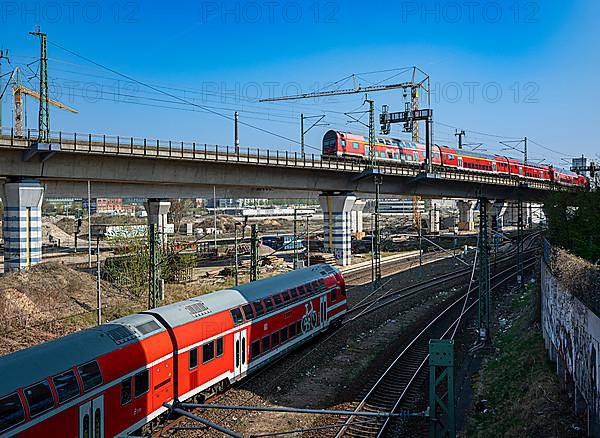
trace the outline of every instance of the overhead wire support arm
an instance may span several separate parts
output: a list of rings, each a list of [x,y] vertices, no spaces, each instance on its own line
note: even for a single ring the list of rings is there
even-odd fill
[[[301,156],[304,157],[305,155],[305,135],[315,127],[318,126],[326,126],[329,124],[319,124],[326,116],[325,115],[315,116],[305,116],[302,112],[301,117]],[[312,124],[309,128],[305,130],[304,125],[304,121],[313,119],[317,118],[318,120]]]
[[[305,93],[296,95],[268,98],[259,100],[259,102],[271,102],[291,100],[306,99],[331,96],[378,92],[384,91],[388,91],[396,89],[406,89],[414,87],[413,82],[404,82],[402,83],[362,87],[360,86],[352,89],[334,90],[317,92]]]

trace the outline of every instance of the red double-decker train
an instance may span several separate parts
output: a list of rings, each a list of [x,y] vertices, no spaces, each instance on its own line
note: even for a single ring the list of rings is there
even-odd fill
[[[432,162],[433,166],[439,166],[471,172],[505,175],[512,175],[527,179],[552,181],[563,185],[588,187],[589,180],[584,176],[547,166],[527,164],[511,157],[486,154],[443,146],[433,145],[432,150]],[[407,165],[422,166],[425,160],[426,152],[426,147],[422,144],[404,140],[384,137],[376,139],[372,156],[379,162],[399,162]],[[371,156],[368,138],[360,135],[331,130],[324,135],[322,154],[326,156],[349,159],[365,159]]]
[[[245,377],[341,321],[347,310],[345,284],[340,271],[328,265],[321,264],[132,315],[0,358],[0,436],[50,436],[96,438],[122,436],[138,430],[166,411],[164,403],[201,398]]]

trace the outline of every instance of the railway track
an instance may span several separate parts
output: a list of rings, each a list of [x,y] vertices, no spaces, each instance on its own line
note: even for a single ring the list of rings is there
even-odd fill
[[[385,284],[377,290],[370,294],[348,311],[345,321],[347,323],[385,307],[390,304],[416,295],[428,289],[451,283],[471,273],[472,269],[471,266],[452,272],[436,276],[435,278],[426,280],[406,287],[398,290],[394,290],[390,288],[386,289]],[[501,264],[513,257],[516,252],[516,248],[509,251],[504,255],[496,259],[496,262]],[[533,241],[537,238],[538,233],[534,233],[524,240],[524,246],[529,247]],[[523,252],[525,257],[535,249],[528,249]]]
[[[460,323],[463,316],[462,310],[466,298],[468,303],[464,308],[464,313],[470,312],[477,304],[476,292],[479,287],[474,287],[468,295],[463,295],[446,306],[420,331],[411,340],[379,377],[356,407],[354,411],[381,412],[400,412],[404,410],[414,409],[422,398],[421,386],[426,376],[424,372],[428,357],[428,344],[430,339],[441,339],[448,338],[455,326]],[[390,423],[390,419],[376,419],[371,422],[361,422],[357,424],[354,417],[349,417],[344,426],[335,437],[381,437]],[[516,275],[516,266],[512,266],[492,276],[492,281],[497,280],[493,286],[492,290],[498,287]],[[528,268],[535,264],[535,257],[529,257],[524,264]]]
[[[325,340],[329,339],[349,324],[391,304],[396,303],[424,292],[430,289],[459,279],[470,274],[472,268],[466,268],[423,281],[401,289],[397,289],[381,287],[368,296],[361,302],[350,309],[342,325],[329,333]],[[183,416],[172,420],[169,424],[159,428],[150,435],[153,437],[167,436],[171,430],[184,426],[189,420]],[[258,372],[235,387],[241,389],[286,358],[284,356]],[[516,248],[508,251],[502,256],[497,259],[498,264],[504,262],[514,256]],[[212,403],[221,399],[226,393],[221,393],[209,398]],[[233,415],[232,410],[221,416],[221,422]],[[526,238],[529,243],[534,240],[537,234],[532,234]],[[433,254],[440,260],[449,257]],[[371,266],[364,266],[364,270],[369,271]],[[321,340],[315,348],[319,348],[323,340]],[[399,261],[393,258],[390,263]],[[245,401],[249,403],[253,397]],[[400,261],[409,259],[405,257]]]

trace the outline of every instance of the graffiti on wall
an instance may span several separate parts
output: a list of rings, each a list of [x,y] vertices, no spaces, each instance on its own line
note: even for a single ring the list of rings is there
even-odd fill
[[[544,337],[557,362],[557,369],[564,375],[560,376],[577,391],[598,418],[600,414],[598,395],[598,355],[600,339],[600,318],[590,310],[580,301],[562,288],[546,263],[542,260],[542,321]]]

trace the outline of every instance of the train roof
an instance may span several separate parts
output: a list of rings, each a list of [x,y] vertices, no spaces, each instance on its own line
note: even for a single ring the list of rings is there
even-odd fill
[[[152,314],[160,315],[171,327],[177,327],[201,318],[240,306],[267,296],[314,281],[337,272],[336,269],[326,264],[321,264],[301,269],[230,288],[200,296],[152,310]]]
[[[145,314],[133,314],[96,327],[87,329],[44,343],[0,357],[0,397],[60,373],[76,366],[84,364],[133,342],[138,341],[165,330],[163,326],[159,324],[153,316]]]

